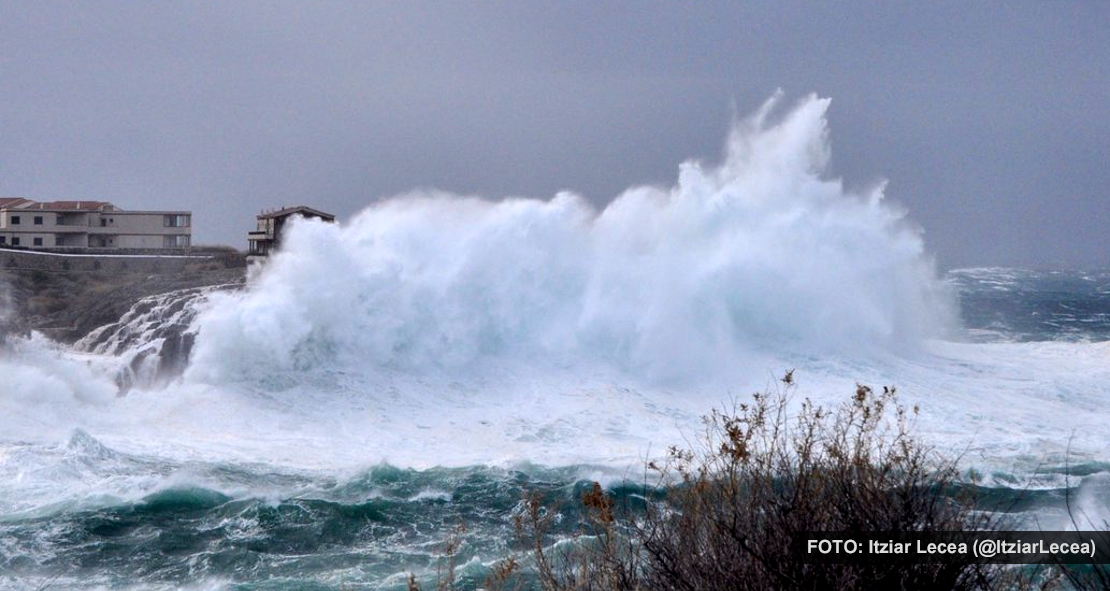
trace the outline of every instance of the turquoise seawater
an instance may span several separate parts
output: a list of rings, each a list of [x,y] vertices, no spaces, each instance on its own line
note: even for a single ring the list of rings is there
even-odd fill
[[[522,464],[452,468],[409,469],[383,464],[348,472],[283,468],[262,463],[193,461],[119,451],[78,430],[65,441],[47,444],[0,438],[0,470],[5,498],[0,498],[0,589],[405,589],[409,572],[429,585],[443,564],[446,541],[457,538],[460,542],[457,559],[461,588],[477,588],[494,562],[522,549],[515,528],[526,494],[539,494],[555,516],[551,542],[580,530],[579,498],[595,479],[603,481],[620,502],[634,506],[646,495],[641,477],[593,465],[545,466]],[[978,343],[1058,341],[1098,342],[1110,339],[1110,272],[975,269],[950,272],[947,278],[959,293],[965,340]],[[1021,491],[1030,474],[1013,475],[1013,489],[998,485],[984,497],[1026,511],[1057,511],[1064,494],[1060,486]],[[1070,467],[1070,475],[1101,497],[1109,464],[1096,458]],[[1061,468],[1037,467],[1042,475]]]

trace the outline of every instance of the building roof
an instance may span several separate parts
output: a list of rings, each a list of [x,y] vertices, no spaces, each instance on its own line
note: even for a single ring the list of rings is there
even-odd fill
[[[100,201],[53,201],[51,202],[34,203],[24,209],[31,209],[57,211],[75,211],[90,212],[110,210],[114,209],[111,203]]]
[[[85,212],[112,211],[116,209],[111,203],[102,201],[65,201],[37,202],[23,198],[0,198],[0,208],[7,209],[48,211],[70,211]]]
[[[13,207],[22,203],[23,202],[29,202],[30,200],[24,198],[18,197],[5,197],[0,199],[0,209],[5,208]]]
[[[334,221],[335,215],[331,214],[305,206],[299,205],[300,206],[284,207],[281,209],[273,211],[260,213],[257,217],[259,219],[280,218],[295,214],[299,214],[309,216],[322,218],[328,221]]]

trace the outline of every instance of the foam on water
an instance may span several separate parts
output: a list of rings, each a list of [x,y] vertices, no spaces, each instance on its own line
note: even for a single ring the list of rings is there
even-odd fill
[[[700,432],[700,416],[738,396],[773,385],[784,370],[796,367],[800,394],[828,404],[844,400],[858,382],[897,385],[906,403],[920,405],[919,434],[987,474],[989,482],[1051,488],[1071,484],[1060,466],[1083,466],[1077,502],[1088,520],[1105,519],[1110,379],[1110,327],[1099,324],[1107,289],[1104,274],[1079,277],[1094,296],[1056,306],[1046,320],[1037,306],[997,307],[1038,284],[1048,289],[1075,278],[996,269],[954,272],[951,285],[938,279],[919,232],[883,196],[883,186],[857,193],[828,175],[827,100],[809,97],[778,118],[775,98],[731,132],[721,164],[684,163],[674,187],[635,187],[599,210],[571,192],[542,199],[491,200],[432,191],[405,195],[373,205],[345,225],[295,222],[280,253],[253,273],[244,291],[167,293],[143,300],[126,316],[69,350],[38,336],[0,335],[0,571],[25,572],[29,578],[0,578],[0,588],[36,587],[84,564],[97,565],[84,575],[66,574],[57,586],[175,588],[185,581],[222,589],[228,580],[320,581],[336,586],[348,578],[403,589],[407,570],[430,561],[439,531],[461,520],[481,524],[467,539],[483,552],[503,552],[513,503],[527,487],[578,497],[573,484],[583,478],[616,484],[669,444],[686,444]],[[961,339],[954,296],[963,293],[975,339]],[[166,352],[192,349],[189,364],[176,379]],[[320,548],[315,523],[333,527],[334,547]],[[0,330],[8,324],[0,290]],[[464,569],[482,570],[473,553]]]
[[[827,178],[826,100],[809,97],[775,124],[767,123],[774,101],[731,134],[724,160],[718,167],[685,162],[675,186],[631,188],[599,212],[574,193],[561,193],[550,200],[520,199],[493,201],[434,192],[409,194],[369,208],[345,226],[309,222],[295,226],[280,253],[246,293],[221,297],[201,319],[195,356],[186,376],[189,382],[262,381],[277,374],[354,367],[363,373],[446,374],[469,383],[488,374],[490,367],[556,368],[572,374],[603,366],[643,381],[685,383],[740,374],[769,350],[861,355],[876,350],[913,350],[925,337],[942,335],[955,324],[952,303],[926,257],[919,232],[906,223],[901,212],[883,202],[881,186],[861,195],[846,190],[840,180]]]
[[[352,470],[386,461],[405,466],[511,465],[523,461],[549,465],[598,464],[620,471],[698,431],[698,417],[732,397],[766,387],[785,369],[797,367],[803,394],[825,401],[842,400],[856,381],[898,385],[908,402],[921,405],[923,435],[956,450],[969,446],[999,466],[1062,451],[1072,430],[1077,451],[1105,449],[1107,435],[1093,428],[1106,415],[1108,351],[1099,343],[957,343],[953,292],[937,277],[918,230],[883,199],[882,186],[856,193],[828,175],[827,100],[809,97],[776,118],[774,99],[731,132],[721,164],[684,163],[674,187],[635,187],[598,210],[576,195],[494,201],[436,192],[410,194],[378,203],[342,226],[310,222],[293,224],[282,252],[252,276],[247,289],[188,299],[163,297],[97,336],[115,335],[87,348],[118,353],[118,357],[63,350],[39,337],[11,340],[0,360],[6,391],[1,400],[5,441],[64,444],[78,428],[122,453],[176,462],[229,461],[305,469]],[[185,321],[195,340],[191,361],[180,380],[118,398],[117,377],[166,317]],[[128,482],[105,478],[77,496],[150,491],[152,481]],[[9,492],[57,500],[75,483],[61,477],[56,494],[42,496],[38,485]],[[6,450],[0,460],[18,462],[19,451]]]
[[[118,353],[116,365],[133,363],[162,325],[183,317],[197,340],[184,378],[164,389],[112,400],[101,357],[70,358],[41,340],[16,344],[4,361],[12,378],[8,416],[24,417],[14,432],[30,438],[34,420],[55,435],[79,426],[127,446],[180,445],[180,449],[259,454],[259,460],[334,462],[386,456],[422,465],[476,461],[599,461],[643,455],[654,437],[676,433],[727,396],[764,386],[774,374],[797,364],[814,390],[850,389],[851,380],[910,381],[926,406],[1002,390],[1006,372],[1022,372],[1035,391],[1057,385],[1061,375],[1093,376],[1076,394],[1103,392],[1084,361],[1102,353],[1057,354],[1053,367],[992,362],[986,349],[927,344],[952,335],[956,324],[952,293],[937,277],[918,231],[883,199],[882,186],[857,194],[827,175],[829,152],[825,114],[829,101],[810,96],[776,120],[776,97],[731,132],[721,164],[684,163],[675,186],[631,188],[600,211],[570,192],[552,198],[491,201],[436,192],[405,195],[370,207],[345,226],[308,222],[293,225],[283,249],[244,289],[194,300],[159,295],[87,340],[86,350]],[[956,368],[982,366],[983,383],[960,383],[961,392],[936,392]],[[1003,354],[1036,357],[1042,350],[1034,346]]]
[[[0,373],[3,377],[3,395],[0,399],[0,413],[7,438],[38,435],[58,436],[84,424],[85,417],[110,404],[115,397],[117,389],[98,366],[79,362],[67,351],[37,334],[29,338],[8,338],[5,343],[0,343]]]

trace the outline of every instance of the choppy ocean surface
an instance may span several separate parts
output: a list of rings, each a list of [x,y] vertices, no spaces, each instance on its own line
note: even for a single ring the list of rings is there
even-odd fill
[[[474,589],[494,562],[513,550],[514,521],[525,493],[540,493],[561,516],[554,534],[572,533],[582,488],[597,480],[621,499],[637,498],[644,460],[697,437],[700,415],[770,385],[794,367],[799,395],[832,405],[851,395],[857,382],[897,386],[904,402],[919,405],[918,436],[983,474],[992,496],[1014,495],[1040,528],[1065,528],[1061,491],[1070,489],[1082,519],[1103,523],[1110,494],[1110,271],[965,269],[937,275],[921,236],[900,210],[885,203],[882,187],[858,194],[827,175],[826,101],[810,97],[776,120],[773,102],[734,130],[722,164],[684,163],[674,187],[633,187],[600,212],[578,196],[492,201],[435,193],[388,199],[342,226],[295,223],[282,252],[237,292],[192,292],[157,296],[70,349],[36,336],[7,338],[0,351],[0,589],[405,589],[409,572],[427,582],[434,578],[446,540],[458,535],[461,586]],[[194,343],[188,358],[162,359],[175,333]]]
[[[479,585],[494,561],[514,550],[514,521],[525,493],[538,491],[566,516],[562,533],[571,533],[576,522],[576,502],[587,483],[600,479],[619,496],[640,494],[636,486],[619,484],[629,471],[604,465],[535,466],[527,463],[417,468],[381,464],[343,470],[281,466],[282,463],[214,461],[173,453],[130,453],[114,449],[82,429],[54,442],[10,441],[0,442],[0,588],[113,589],[404,589],[409,571],[432,581],[446,541],[460,524],[466,526],[459,562],[463,585]],[[1101,347],[1110,333],[1110,272],[969,269],[950,272],[947,280],[958,290],[967,338],[955,347],[1030,346],[1083,354],[1084,347]],[[1022,447],[1011,456],[1013,467],[998,472],[995,486],[1032,487],[1031,491],[1012,492],[1050,524],[1054,515],[1060,518],[1061,461]],[[1069,485],[1080,492],[1086,513],[1098,521],[1110,497],[1110,453],[1072,459]],[[1042,433],[1060,450],[1072,432]],[[1044,380],[1043,398],[1067,396]],[[956,440],[973,441],[973,432],[957,429]],[[977,412],[989,417],[997,409],[986,403]],[[1044,419],[1068,424],[1068,416]]]
[[[955,270],[949,273],[949,280],[960,290],[963,324],[971,338],[984,342],[995,341],[1060,341],[1089,342],[1110,340],[1110,271],[1038,270],[987,268]]]

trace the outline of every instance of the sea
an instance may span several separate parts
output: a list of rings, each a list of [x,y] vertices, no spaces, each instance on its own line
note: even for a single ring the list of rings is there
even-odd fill
[[[697,449],[704,415],[780,387],[784,372],[794,370],[790,399],[832,407],[849,399],[858,384],[896,387],[903,404],[920,408],[910,428],[920,441],[958,462],[989,494],[1014,498],[1030,528],[1105,527],[1110,504],[1110,270],[937,267],[924,234],[881,182],[854,188],[831,174],[825,99],[809,97],[788,108],[771,101],[731,131],[720,163],[684,162],[673,186],[635,186],[602,206],[569,191],[547,199],[490,199],[426,190],[380,200],[343,224],[294,223],[281,253],[250,271],[246,286],[157,294],[70,347],[36,333],[0,338],[0,589],[330,589],[407,589],[410,574],[429,589],[450,560],[456,565],[458,589],[477,589],[498,560],[522,551],[515,525],[529,495],[538,495],[553,516],[552,545],[578,532],[580,495],[596,482],[621,501],[643,497],[645,464],[673,445]]]

